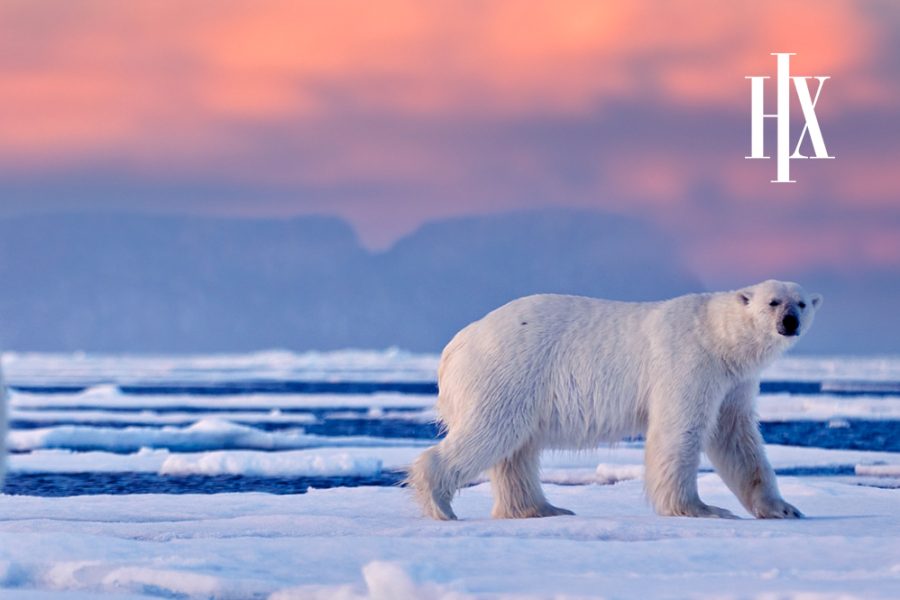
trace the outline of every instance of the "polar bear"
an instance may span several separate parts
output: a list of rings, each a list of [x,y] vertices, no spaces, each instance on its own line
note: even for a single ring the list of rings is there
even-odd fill
[[[735,518],[729,511],[706,504],[699,498],[696,479],[701,451],[705,451],[723,480],[751,514],[759,518],[799,518],[800,511],[782,499],[771,467],[765,455],[754,407],[761,371],[809,329],[823,296],[806,293],[798,284],[771,280],[736,291],[686,295],[662,302],[631,303],[562,295],[535,295],[514,300],[461,330],[444,349],[439,366],[437,412],[447,437],[417,458],[406,477],[427,515],[441,520],[456,519],[450,503],[457,490],[489,468],[494,496],[494,518],[520,518],[574,514],[549,504],[539,484],[539,462],[541,449],[585,449],[631,436],[645,435],[645,489],[650,502],[660,515]]]

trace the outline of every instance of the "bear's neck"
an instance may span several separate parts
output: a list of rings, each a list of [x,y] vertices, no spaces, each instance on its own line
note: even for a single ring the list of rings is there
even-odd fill
[[[720,358],[724,367],[732,374],[742,379],[753,378],[774,361],[789,345],[770,335],[760,335],[755,326],[751,317],[740,305],[733,294],[715,294],[710,297],[707,307],[707,316],[711,325],[713,353]]]

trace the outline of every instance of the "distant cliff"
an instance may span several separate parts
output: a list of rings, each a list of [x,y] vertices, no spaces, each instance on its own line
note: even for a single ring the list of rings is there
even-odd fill
[[[654,231],[636,221],[589,212],[545,211],[447,221],[425,226],[384,253],[372,254],[361,247],[349,225],[335,218],[308,217],[285,220],[218,219],[121,215],[64,215],[0,219],[0,338],[5,348],[21,350],[70,350],[154,352],[236,351],[275,347],[298,349],[401,346],[413,350],[439,350],[457,329],[507,300],[534,292],[580,293],[626,299],[650,299],[686,292],[699,287],[680,267],[670,244]]]
[[[365,250],[347,223],[331,217],[307,217],[284,220],[221,219],[124,215],[57,215],[0,219],[0,343],[4,349],[24,351],[183,352],[247,351],[267,348],[316,349],[400,347],[418,351],[438,351],[460,327],[516,296],[542,292],[572,293],[626,300],[652,300],[703,289],[699,281],[685,270],[671,241],[642,221],[590,211],[545,210],[442,221],[428,224],[380,254]],[[856,304],[840,279],[823,274],[815,278],[825,283],[826,303],[815,327],[824,330],[803,350],[838,352],[890,351],[899,327],[896,308],[873,328],[866,324],[900,299],[900,280],[893,286],[857,284],[867,295]],[[810,289],[816,282],[800,281]]]

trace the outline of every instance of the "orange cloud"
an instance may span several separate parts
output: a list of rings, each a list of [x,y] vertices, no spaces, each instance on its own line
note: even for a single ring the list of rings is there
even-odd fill
[[[723,110],[745,111],[745,75],[772,71],[771,50],[795,50],[804,72],[829,74],[846,80],[841,89],[863,91],[830,100],[832,108],[885,97],[885,81],[871,72],[872,60],[888,33],[857,4],[840,1],[809,3],[773,1],[723,5],[710,0],[697,3],[545,1],[523,3],[504,0],[483,3],[339,0],[335,2],[244,1],[162,3],[150,0],[115,3],[87,0],[64,3],[41,0],[4,2],[0,10],[0,151],[5,159],[37,164],[83,159],[83,153],[107,152],[153,165],[200,163],[242,140],[222,131],[231,124],[339,120],[348,111],[449,118],[464,116],[498,119],[541,114],[589,115],[610,101],[703,104]]]
[[[795,73],[833,76],[818,109],[831,148],[830,124],[875,111],[895,111],[900,93],[890,50],[900,12],[893,2],[765,0],[727,3],[705,0],[687,2],[563,0],[461,2],[457,0],[340,0],[104,1],[8,0],[0,4],[0,171],[38,174],[101,165],[160,180],[196,176],[228,183],[328,190],[343,186],[361,188],[339,207],[317,197],[309,205],[373,225],[362,235],[383,245],[427,218],[552,203],[607,208],[643,215],[676,229],[697,231],[715,220],[694,204],[697,188],[717,189],[736,213],[759,207],[776,216],[819,201],[820,188],[830,204],[860,210],[893,208],[898,197],[897,150],[843,146],[840,160],[795,164],[810,184],[772,187],[772,161],[747,161],[722,126],[737,123],[745,136],[749,85],[743,76],[774,74],[773,51],[795,51]],[[794,248],[806,261],[834,260],[865,247],[867,260],[900,262],[900,248],[880,232],[861,244],[859,232],[849,237],[834,232],[832,250]],[[708,247],[722,247],[716,254],[745,260],[746,239],[696,235],[695,263],[702,266]],[[666,127],[686,115],[719,118],[703,132],[662,130],[642,119],[647,113],[664,114]],[[296,205],[282,197],[265,208],[251,205],[252,190],[245,205],[221,211],[291,213]],[[768,241],[755,261],[775,264],[785,242]],[[396,189],[393,216],[369,199]],[[571,149],[582,129],[592,128],[597,140]],[[565,133],[547,133],[547,123],[565,128]],[[624,126],[615,121],[631,108]]]

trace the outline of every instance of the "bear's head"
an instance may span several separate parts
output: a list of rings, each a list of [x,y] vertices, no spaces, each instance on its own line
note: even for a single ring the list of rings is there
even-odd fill
[[[736,292],[737,299],[749,313],[756,326],[756,330],[765,332],[788,343],[795,341],[811,327],[817,309],[822,305],[822,294],[808,294],[798,283],[769,280]]]

